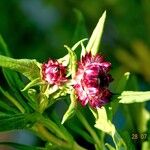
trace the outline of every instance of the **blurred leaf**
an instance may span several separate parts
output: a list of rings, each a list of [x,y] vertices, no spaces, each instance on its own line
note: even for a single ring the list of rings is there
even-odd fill
[[[32,146],[21,144],[9,142],[0,142],[0,145],[6,145],[13,148],[20,150],[47,150],[44,148],[40,148]]]
[[[115,144],[116,148],[116,150],[127,150],[127,149],[126,145],[121,137],[116,130],[115,127],[107,117],[106,109],[103,107],[97,109],[98,117],[97,119],[96,117],[96,121],[94,126],[100,130],[110,135],[112,138]]]
[[[139,92],[135,91],[123,91],[119,97],[117,98],[120,99],[119,103],[123,103],[127,104],[131,103],[135,103],[138,102],[136,103],[148,101],[150,100],[150,91],[144,91],[146,92],[137,91]]]
[[[133,56],[125,50],[123,49],[119,49],[115,54],[116,58],[122,63],[133,70],[137,72],[141,69],[140,66],[138,59]]]
[[[93,32],[87,45],[86,49],[89,53],[90,50],[93,55],[97,54],[99,47],[100,42],[102,37],[103,29],[106,16],[106,10],[102,15],[102,16],[99,20],[99,21],[96,26]]]
[[[13,114],[15,115],[11,114],[12,115],[8,114],[0,114],[0,131],[7,131],[17,129],[23,129],[34,123],[36,120],[36,115],[34,114]]]
[[[76,133],[83,137],[84,139],[90,143],[94,143],[93,139],[91,137],[88,133],[89,132],[87,132],[76,124],[75,126],[72,122],[69,122],[69,128],[71,128],[71,130],[72,130]]]
[[[7,111],[5,112],[18,113],[18,111],[14,108],[7,103],[9,102],[5,102],[0,100],[0,108],[6,110],[3,112]]]
[[[83,15],[81,11],[77,9],[74,9],[75,15],[75,16],[77,19],[77,23],[75,31],[73,38],[73,43],[79,40],[80,39],[86,38],[88,36],[87,33],[86,26],[85,25],[85,21]]]
[[[74,91],[72,91],[71,95],[70,93],[70,98],[71,102],[68,109],[64,115],[61,123],[62,124],[66,121],[72,117],[74,116],[72,115],[74,115],[76,111],[77,103],[76,97]]]
[[[10,56],[10,54],[8,50],[7,46],[1,35],[0,36],[0,54],[3,55]]]
[[[124,73],[124,74],[121,78],[121,80],[120,78],[118,83],[117,81],[117,84],[115,88],[115,92],[118,93],[122,92],[125,88],[130,75],[130,74],[131,73],[128,72]]]
[[[114,150],[116,149],[109,144],[107,143],[105,144],[109,150]]]
[[[24,59],[15,59],[8,57],[0,55],[0,66],[4,67],[17,71],[21,73],[25,76],[30,80],[32,80],[36,78],[40,77],[40,70],[38,66],[39,66],[39,64],[36,60]]]

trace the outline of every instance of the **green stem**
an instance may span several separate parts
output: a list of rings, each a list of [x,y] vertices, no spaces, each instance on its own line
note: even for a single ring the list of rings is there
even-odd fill
[[[19,102],[6,91],[4,91],[0,86],[0,90],[7,99],[12,103],[23,113],[25,113],[25,110]]]
[[[85,127],[90,134],[94,140],[96,145],[97,145],[97,149],[100,150],[104,149],[102,148],[102,144],[99,138],[95,132],[91,127],[87,120],[85,118],[82,114],[82,113],[78,111],[77,114],[77,116],[78,118]]]
[[[43,125],[38,123],[39,124],[36,124],[37,131],[40,136],[45,140],[51,143],[59,146],[63,148],[70,149],[71,149],[71,146],[66,142],[56,137],[52,134],[49,132],[48,131]]]
[[[84,150],[86,149],[82,147],[75,142],[73,138],[70,134],[71,133],[66,132],[68,131],[60,125],[60,127],[58,127],[58,125],[53,122],[48,118],[46,118],[43,116],[41,116],[39,122],[48,129],[47,131],[46,129],[47,133],[45,131],[45,135],[47,135],[48,137],[48,134],[52,135],[50,132],[49,134],[48,130],[53,133],[54,134],[55,134],[58,136],[54,138],[57,139],[57,138],[62,141],[66,143],[64,144],[68,143],[67,144],[69,148],[69,149],[78,150]],[[50,136],[49,135],[49,140],[50,140]],[[51,137],[54,139],[52,136]],[[65,142],[66,141],[68,142]]]
[[[42,116],[41,117],[39,121],[40,122],[46,127],[53,133],[55,134],[60,138],[64,140],[68,140],[67,135],[65,135],[65,134],[60,128],[59,126],[58,128],[58,125],[54,123],[54,122],[49,119]]]

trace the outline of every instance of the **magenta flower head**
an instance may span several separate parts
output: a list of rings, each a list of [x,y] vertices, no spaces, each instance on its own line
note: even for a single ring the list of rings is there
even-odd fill
[[[65,82],[67,81],[66,74],[66,67],[64,66],[56,60],[49,60],[48,63],[44,63],[42,66],[42,79],[48,82],[49,84],[54,85],[60,85],[60,84]]]
[[[76,76],[74,80],[74,86],[78,99],[84,107],[88,102],[90,105],[90,106],[95,108],[103,106],[105,103],[109,102],[111,95],[111,93],[108,88],[109,84],[112,80],[112,78],[110,74],[108,73],[110,69],[111,65],[111,63],[106,61],[105,60],[102,56],[97,54],[98,55],[93,56],[91,53],[87,53],[81,60],[78,64],[78,68]]]

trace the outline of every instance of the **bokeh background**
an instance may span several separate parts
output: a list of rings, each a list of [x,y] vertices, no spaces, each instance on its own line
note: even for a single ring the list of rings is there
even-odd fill
[[[150,4],[149,0],[81,0],[16,0],[0,0],[0,33],[9,47],[12,57],[17,58],[34,58],[41,62],[45,62],[50,58],[59,58],[68,52],[63,48],[64,43],[71,47],[78,41],[82,39],[90,36],[98,20],[104,11],[105,9],[107,12],[107,16],[105,24],[104,32],[100,48],[106,56],[108,60],[111,60],[113,68],[112,74],[115,74],[114,79],[118,79],[122,72],[131,71],[137,78],[139,86],[139,90],[150,90],[150,68],[149,70],[150,62]],[[15,135],[17,139],[23,138],[22,142],[31,143],[25,139],[29,139],[25,136],[33,137],[26,134],[20,134],[20,138]],[[150,110],[148,102],[145,107]],[[0,137],[4,137],[1,134]],[[80,11],[82,13],[81,17]]]

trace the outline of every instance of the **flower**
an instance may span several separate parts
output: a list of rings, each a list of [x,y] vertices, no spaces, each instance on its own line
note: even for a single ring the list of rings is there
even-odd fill
[[[42,66],[42,79],[48,82],[49,84],[54,85],[60,85],[60,84],[65,82],[67,81],[66,74],[66,67],[64,66],[56,60],[49,60],[48,63],[44,63]]]
[[[105,60],[102,56],[97,54],[95,56],[90,53],[88,53],[79,61],[78,65],[78,69],[76,75],[74,79],[74,84],[73,86],[74,88],[79,101],[80,101],[83,106],[85,106],[88,102],[90,105],[90,106],[95,108],[103,106],[105,103],[109,102],[111,95],[112,95],[108,88],[109,84],[112,80],[112,78],[110,74],[108,73],[110,69],[111,65],[111,63],[106,61]]]

